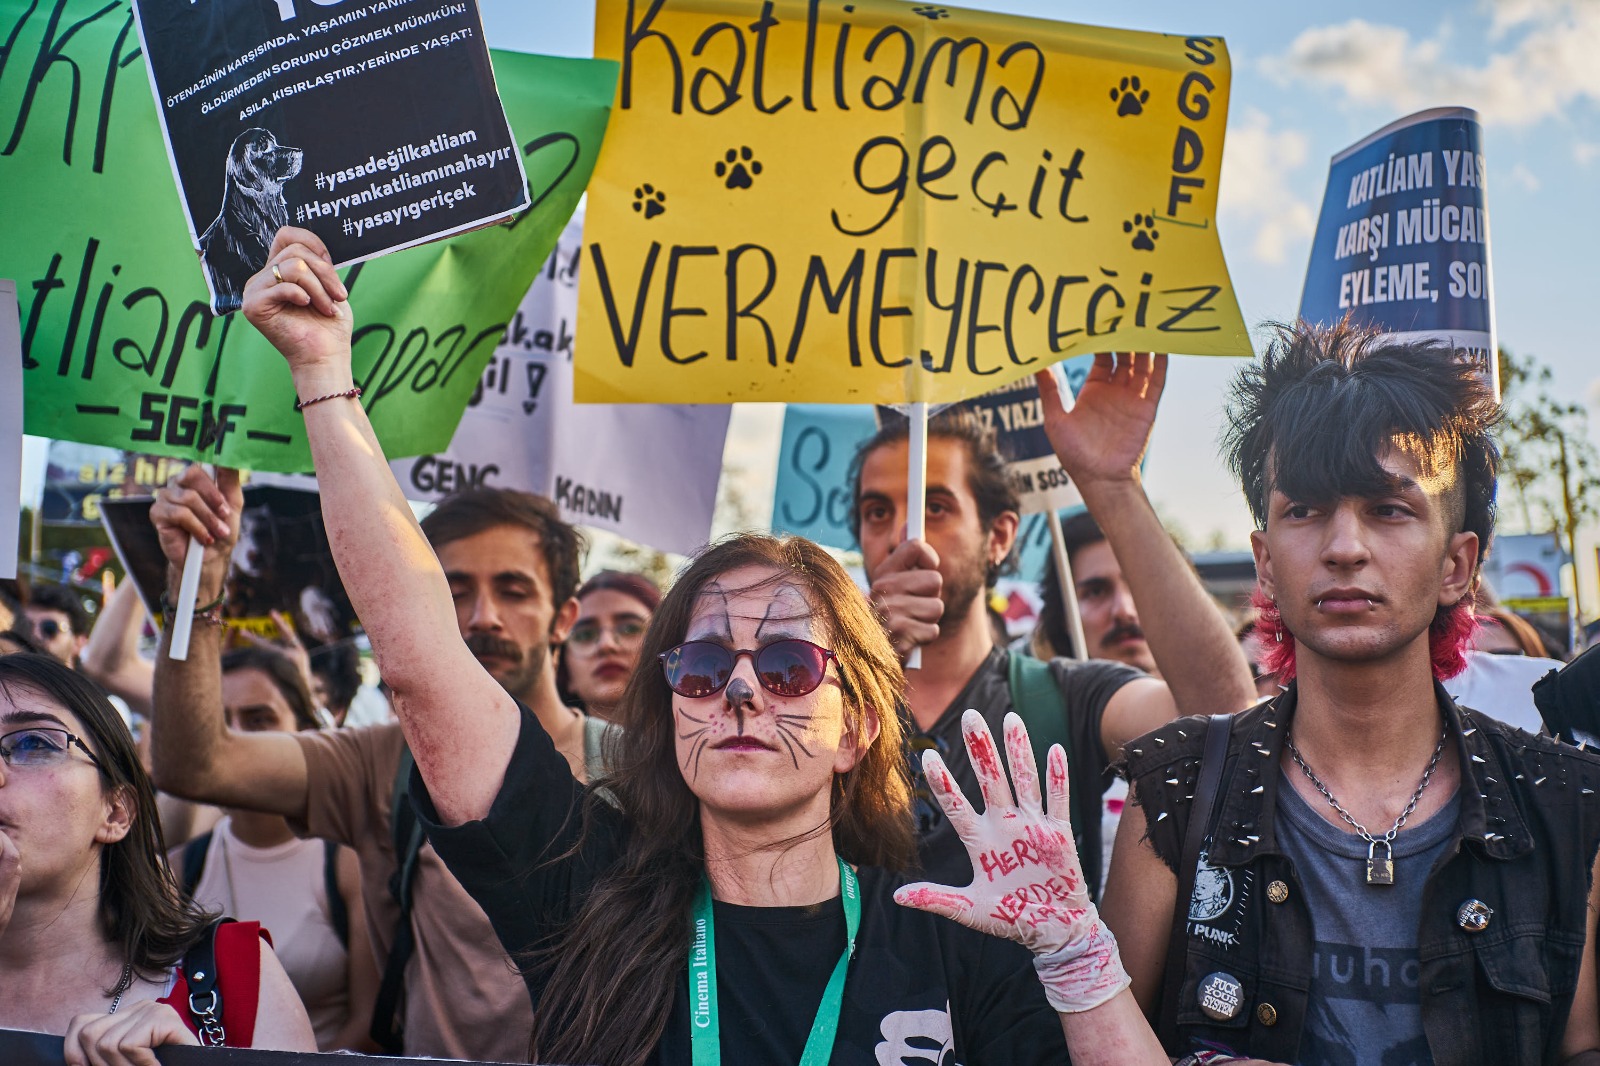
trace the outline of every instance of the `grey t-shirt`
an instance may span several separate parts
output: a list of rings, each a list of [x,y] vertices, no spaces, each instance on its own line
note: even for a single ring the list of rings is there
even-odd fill
[[[1451,838],[1459,817],[1459,800],[1453,799],[1423,823],[1402,829],[1393,844],[1394,885],[1381,887],[1365,884],[1368,845],[1353,833],[1332,825],[1305,802],[1286,778],[1277,790],[1277,838],[1298,875],[1312,919],[1315,943],[1308,1007],[1298,1066],[1430,1066],[1433,1062],[1423,1029],[1417,942],[1424,882]]]

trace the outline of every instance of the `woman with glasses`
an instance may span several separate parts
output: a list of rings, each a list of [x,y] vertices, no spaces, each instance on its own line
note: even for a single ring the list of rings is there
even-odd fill
[[[556,679],[565,702],[583,708],[589,716],[607,721],[614,720],[618,703],[639,661],[639,649],[646,628],[662,597],[655,583],[642,575],[605,569],[585,581],[576,594],[580,612],[563,646]]]
[[[47,655],[21,654],[0,657],[0,1027],[65,1034],[67,1062],[73,1066],[150,1066],[149,1047],[170,1043],[194,1044],[202,1023],[190,1008],[190,966],[179,965],[211,933],[209,916],[182,902],[166,865],[153,791],[125,726],[112,706],[88,681]],[[221,974],[221,1028],[230,1046],[310,1051],[316,1046],[300,1000],[269,947],[246,928],[247,966],[259,970],[254,1003],[242,1000],[230,989],[238,938],[219,931],[212,944]]]
[[[536,1061],[625,1064],[945,1062],[1019,1064],[1066,1062],[1063,1026],[1020,947],[894,902],[893,892],[913,851],[908,777],[898,707],[905,679],[874,610],[836,562],[809,541],[744,535],[705,550],[673,585],[644,636],[641,663],[620,700],[611,774],[588,789],[578,783],[537,720],[482,669],[460,638],[446,580],[388,467],[352,381],[348,296],[320,240],[303,229],[280,230],[267,267],[246,286],[245,315],[287,357],[305,423],[339,574],[365,626],[418,767],[410,782],[419,816],[446,864],[481,904],[524,974],[536,1013],[531,1055]],[[1055,825],[1034,854],[1071,883],[1056,890],[1072,901],[1083,880]],[[191,504],[196,535],[216,526],[220,495],[197,493]],[[974,866],[1015,876],[1021,852],[980,856]],[[992,907],[1027,917],[1035,904],[994,896]]]

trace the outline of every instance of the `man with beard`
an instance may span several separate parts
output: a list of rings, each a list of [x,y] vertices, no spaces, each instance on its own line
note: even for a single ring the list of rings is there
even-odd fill
[[[1143,631],[1137,605],[1114,551],[1093,516],[1084,510],[1062,522],[1063,544],[1067,555],[1089,657],[1119,661],[1157,677],[1161,675]],[[1049,558],[1039,586],[1041,609],[1034,649],[1047,648],[1051,655],[1070,655],[1073,647],[1053,556]]]
[[[964,709],[978,708],[998,735],[1015,698],[1010,655],[994,644],[983,597],[1011,556],[1018,524],[1018,499],[992,434],[967,411],[951,410],[929,422],[925,539],[906,539],[908,446],[905,422],[891,422],[858,449],[852,469],[852,526],[861,547],[875,602],[901,659],[921,647],[921,666],[907,671],[910,729],[923,873],[932,882],[962,885],[973,875],[966,852],[919,776],[920,751],[933,747],[969,796],[978,786],[959,731]],[[1139,468],[1165,381],[1166,355],[1101,354],[1069,412],[1051,374],[1038,375],[1046,428],[1060,461],[1101,523],[1118,557],[1140,561],[1126,576],[1135,595],[1164,608],[1146,624],[1151,647],[1167,681],[1155,680],[1122,663],[1052,661],[1053,705],[1040,710],[1037,687],[1028,691],[1024,717],[1037,724],[1040,714],[1062,713],[1076,811],[1098,811],[1108,769],[1127,741],[1179,715],[1237,711],[1255,701],[1249,668],[1231,629],[1161,525],[1140,483]],[[1101,820],[1087,816],[1077,828],[1084,870],[1102,870]]]
[[[383,980],[373,1024],[373,1038],[392,1054],[490,1061],[523,1061],[533,1021],[524,983],[508,965],[487,917],[423,841],[403,786],[412,763],[398,724],[292,734],[232,732],[224,725],[220,683],[221,629],[202,611],[196,618],[186,661],[168,658],[165,630],[156,673],[152,768],[159,788],[191,800],[284,815],[300,833],[353,847],[360,860],[368,930]],[[580,781],[597,773],[600,729],[558,699],[550,650],[573,625],[582,540],[546,499],[510,490],[471,490],[445,499],[422,523],[447,576],[461,632],[470,649],[494,678],[538,717]],[[175,600],[191,533],[206,545],[198,605],[220,601],[243,501],[235,471],[220,470],[214,483],[196,463],[161,491],[151,513],[169,562],[167,601]]]

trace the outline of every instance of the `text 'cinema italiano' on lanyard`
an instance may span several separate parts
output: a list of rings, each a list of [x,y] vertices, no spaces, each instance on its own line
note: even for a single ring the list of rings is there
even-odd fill
[[[694,936],[689,955],[689,990],[693,1066],[720,1066],[721,1056],[713,910],[709,881],[703,881],[693,907]],[[848,963],[853,956],[860,918],[861,904],[856,876],[842,858],[839,862],[842,898],[846,922],[847,944],[828,981],[798,1066],[824,1066],[830,1059],[838,1027]]]

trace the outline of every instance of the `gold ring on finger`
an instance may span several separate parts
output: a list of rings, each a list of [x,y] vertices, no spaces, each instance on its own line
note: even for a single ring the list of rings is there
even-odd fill
[[[272,273],[277,282],[282,283],[286,280],[281,275],[278,264],[273,264],[272,269]]]

